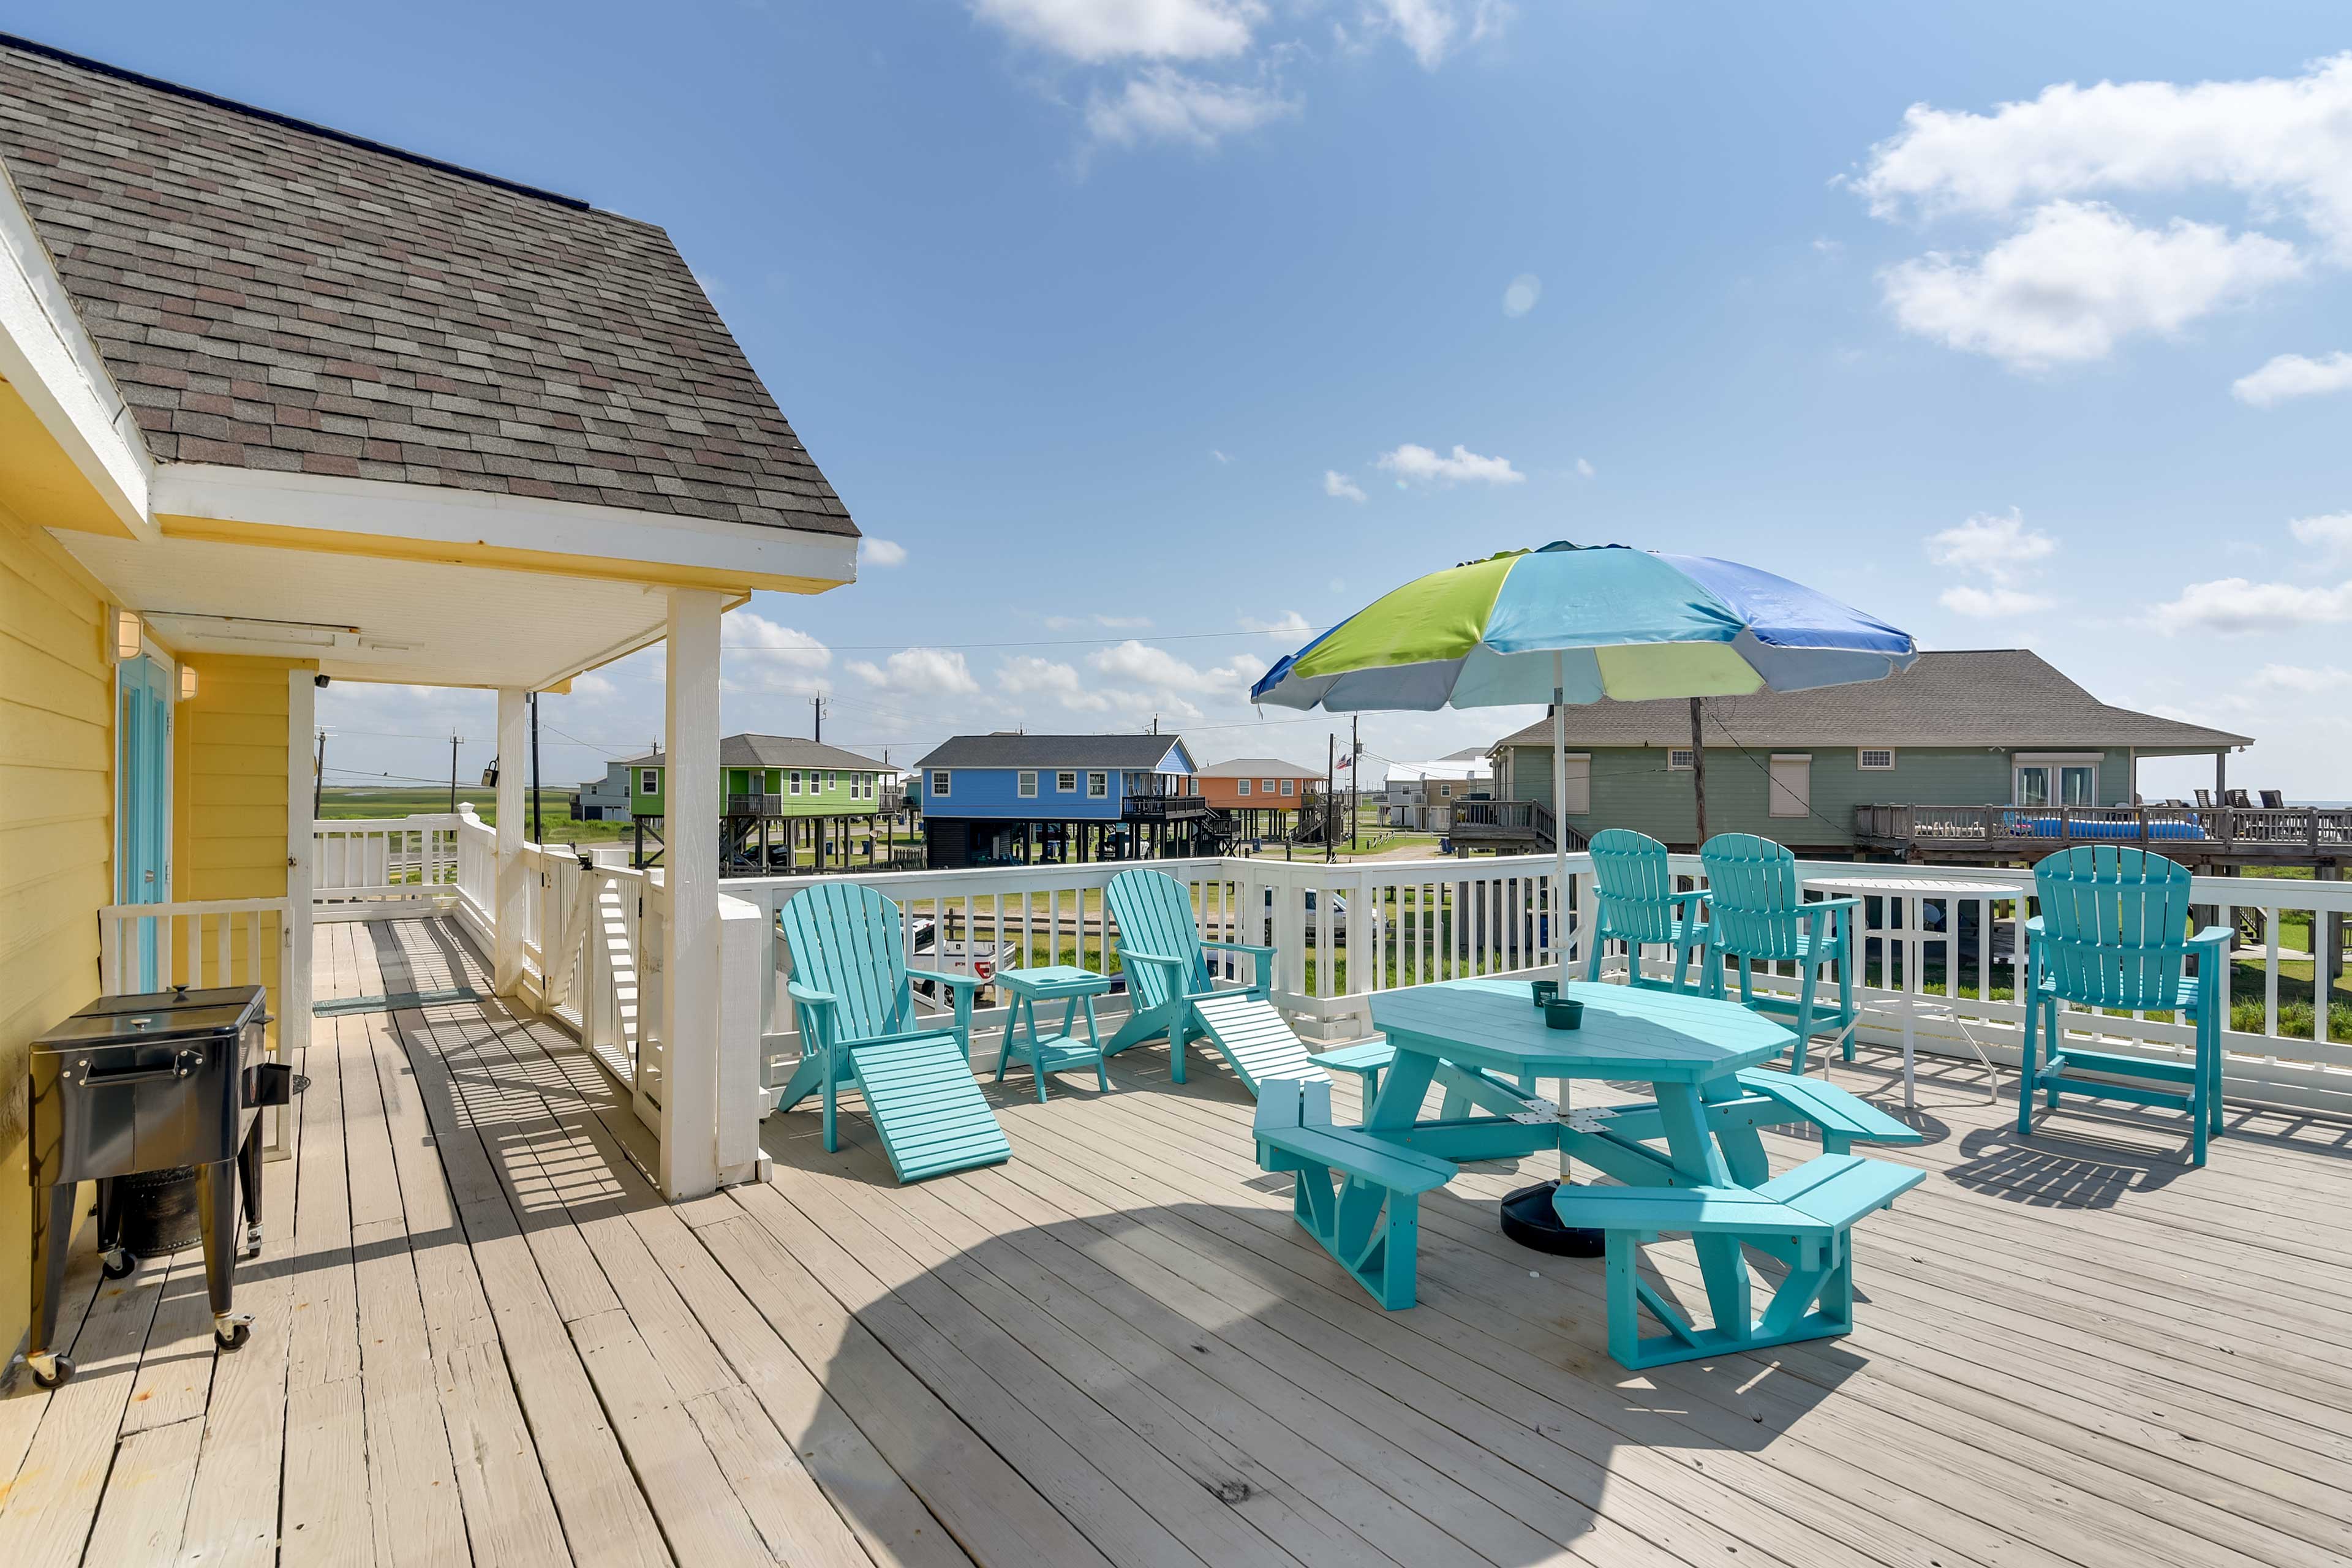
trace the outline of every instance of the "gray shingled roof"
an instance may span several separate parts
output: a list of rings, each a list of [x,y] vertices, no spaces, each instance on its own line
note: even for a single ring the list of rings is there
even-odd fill
[[[1705,707],[1708,744],[1769,746],[2106,746],[2191,752],[2252,744],[2252,738],[2105,704],[2031,650],[1992,649],[1923,653],[1908,671],[1885,679],[1792,693],[1709,699]],[[1688,746],[1690,738],[1687,700],[1573,704],[1565,710],[1570,747]],[[1498,742],[1498,745],[1549,745],[1549,718]]]
[[[748,732],[722,738],[719,755],[721,767],[821,768],[846,771],[884,771],[885,764],[872,758],[810,740]]]
[[[1153,771],[1171,750],[1181,747],[1181,738],[1171,734],[1121,735],[1118,734],[1060,735],[998,733],[951,737],[916,764],[920,768],[1018,768],[1065,767],[1139,771]]]
[[[0,158],[155,458],[443,486],[854,536],[856,529],[664,232],[655,226],[0,36]]]

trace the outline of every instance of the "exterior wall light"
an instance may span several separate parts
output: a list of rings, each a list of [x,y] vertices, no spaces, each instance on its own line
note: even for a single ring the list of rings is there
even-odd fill
[[[191,701],[195,698],[198,688],[198,677],[196,669],[193,666],[184,663],[179,666],[178,678],[178,698],[183,702]]]
[[[130,609],[118,606],[115,612],[113,655],[117,662],[128,662],[137,659],[142,654],[142,628],[139,616]]]

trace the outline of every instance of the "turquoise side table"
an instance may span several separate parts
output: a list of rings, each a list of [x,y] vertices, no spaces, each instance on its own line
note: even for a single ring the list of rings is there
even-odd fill
[[[1074,966],[1059,965],[1041,968],[999,972],[994,982],[1014,999],[995,1076],[1002,1082],[1009,1062],[1024,1059],[1032,1069],[1040,1103],[1047,1101],[1047,1075],[1092,1063],[1101,1092],[1109,1090],[1093,999],[1111,989],[1111,981],[1103,975]],[[1039,1034],[1035,1005],[1056,1000],[1066,1002],[1060,1033],[1049,1037]],[[1081,1042],[1075,1034],[1077,1013],[1083,1006],[1087,1038]]]

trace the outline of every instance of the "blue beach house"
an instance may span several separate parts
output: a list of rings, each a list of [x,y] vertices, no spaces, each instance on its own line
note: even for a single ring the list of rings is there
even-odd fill
[[[921,760],[917,768],[929,866],[936,868],[1148,858],[1218,852],[1231,829],[1226,816],[1202,798],[1194,760],[1180,737],[1163,734],[1049,735],[1003,732],[953,737]]]

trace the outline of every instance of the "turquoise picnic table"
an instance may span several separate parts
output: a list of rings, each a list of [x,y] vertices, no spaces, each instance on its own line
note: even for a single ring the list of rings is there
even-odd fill
[[[1412,1304],[1418,1194],[1445,1184],[1464,1162],[1516,1158],[1556,1149],[1623,1184],[1561,1184],[1553,1202],[1563,1223],[1605,1233],[1611,1354],[1631,1368],[1843,1333],[1852,1326],[1850,1225],[1923,1179],[1923,1172],[1848,1153],[1852,1141],[1917,1142],[1920,1134],[1842,1089],[1764,1068],[1796,1043],[1791,1030],[1730,1000],[1623,986],[1575,982],[1562,994],[1585,1005],[1580,1029],[1549,1029],[1524,982],[1478,978],[1376,994],[1371,1017],[1396,1054],[1360,1128],[1330,1125],[1328,1084],[1303,1085],[1262,1109],[1256,1133],[1265,1168],[1297,1171],[1298,1218],[1387,1307]],[[1693,1235],[1714,1326],[1699,1329],[1637,1274],[1637,1247],[1664,1231]],[[1534,1092],[1543,1079],[1646,1084],[1649,1101],[1565,1112]],[[1797,1121],[1818,1126],[1830,1152],[1772,1178],[1759,1129]],[[1746,1247],[1779,1258],[1786,1270],[1763,1314],[1751,1313]],[[1438,1119],[1420,1114],[1433,1085],[1445,1093]],[[1637,1309],[1645,1307],[1667,1332],[1641,1335]]]

